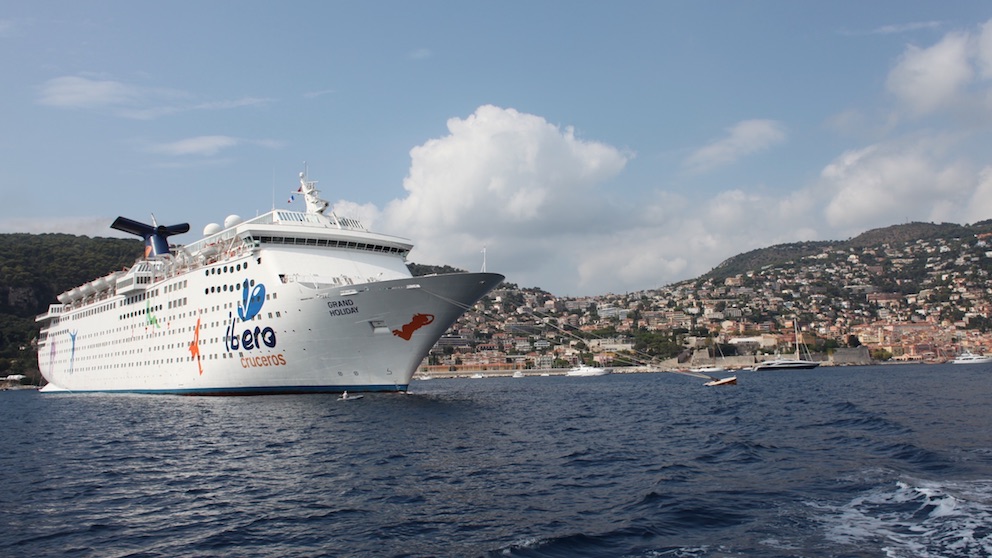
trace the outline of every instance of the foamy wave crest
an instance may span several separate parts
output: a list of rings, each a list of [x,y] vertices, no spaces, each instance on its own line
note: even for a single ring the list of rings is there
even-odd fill
[[[914,479],[904,479],[892,485],[886,485],[856,498],[847,504],[836,508],[816,506],[827,514],[821,519],[825,525],[825,536],[828,540],[857,547],[877,547],[893,558],[913,557],[992,556],[992,480],[934,482]]]

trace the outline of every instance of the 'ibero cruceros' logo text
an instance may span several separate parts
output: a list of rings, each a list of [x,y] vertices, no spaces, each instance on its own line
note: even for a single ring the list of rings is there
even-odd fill
[[[249,322],[260,313],[265,301],[265,288],[263,284],[256,284],[246,279],[242,285],[242,300],[237,307],[237,316],[229,312],[229,324],[226,330],[225,345],[229,352],[242,351],[252,351],[265,348],[274,349],[277,345],[276,334],[272,327],[268,326],[263,327],[259,326],[242,328],[238,326],[240,322]],[[242,357],[240,362],[243,368],[286,365],[286,358],[281,354],[259,356],[249,355]]]

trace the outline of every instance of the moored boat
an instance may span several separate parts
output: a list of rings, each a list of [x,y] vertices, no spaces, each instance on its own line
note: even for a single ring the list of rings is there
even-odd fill
[[[803,369],[811,369],[816,368],[821,364],[817,361],[801,359],[769,359],[755,364],[751,369],[756,371],[761,370]]]
[[[796,347],[795,358],[776,358],[756,363],[751,369],[755,371],[764,370],[781,370],[812,369],[817,368],[821,362],[812,360],[808,347],[801,342],[797,322],[793,321],[795,336],[795,343]],[[801,349],[804,350],[808,358],[802,358]]]
[[[710,387],[714,387],[728,385],[737,385],[737,376],[729,376],[731,377],[719,378],[715,378],[708,382],[704,383],[704,386]]]
[[[954,364],[979,364],[992,363],[992,356],[981,354],[976,354],[966,349],[957,357],[951,361]]]
[[[600,376],[609,374],[611,370],[604,368],[585,365],[584,363],[576,367],[570,369],[566,374],[568,376]]]

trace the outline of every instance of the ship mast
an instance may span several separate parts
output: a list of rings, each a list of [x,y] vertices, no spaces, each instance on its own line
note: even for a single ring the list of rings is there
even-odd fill
[[[319,191],[316,187],[317,181],[308,181],[306,172],[301,172],[299,176],[300,178],[300,187],[299,192],[304,194],[306,205],[306,213],[322,215],[329,205],[329,202],[320,198]]]

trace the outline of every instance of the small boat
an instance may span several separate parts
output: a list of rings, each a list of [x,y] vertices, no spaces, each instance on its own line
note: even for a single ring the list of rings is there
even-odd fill
[[[525,377],[522,371],[517,370],[512,374],[512,378],[523,378]]]
[[[718,372],[726,370],[716,367],[698,367],[686,370],[673,370],[672,372],[685,375],[710,380],[703,385],[709,387],[728,385],[736,385],[737,381],[737,376],[732,376],[722,378],[711,375],[702,371],[704,369],[708,371],[711,369]]]
[[[992,363],[992,356],[980,354],[975,354],[966,349],[957,357],[951,362],[954,364],[979,364]]]
[[[704,383],[704,386],[710,387],[726,385],[737,385],[737,376],[732,376],[724,378],[715,378],[708,382]]]
[[[607,369],[598,367],[588,366],[584,364],[580,364],[580,365],[569,370],[566,375],[569,376],[599,376],[606,375],[611,372]]]
[[[339,398],[339,400],[344,401],[348,401],[361,399],[365,396],[361,394],[355,395],[349,395],[346,390]]]

